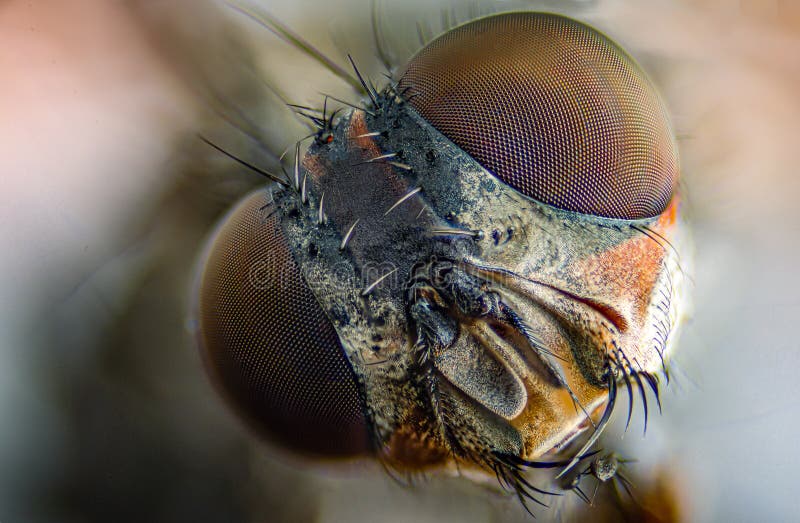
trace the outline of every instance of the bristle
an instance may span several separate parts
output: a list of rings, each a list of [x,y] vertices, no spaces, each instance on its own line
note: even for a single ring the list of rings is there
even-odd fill
[[[601,418],[595,430],[592,435],[574,457],[556,477],[556,479],[562,477],[578,463],[583,455],[587,452],[596,441],[606,427],[616,404],[617,390],[616,378],[611,368],[607,366],[608,392],[608,402]]]
[[[387,163],[387,164],[407,172],[409,172],[414,171],[412,167],[404,163],[394,161],[390,161],[385,163]]]
[[[635,370],[631,361],[624,352],[620,350],[619,352],[630,370],[630,376],[634,379],[642,401],[644,418],[644,433],[646,434],[649,413],[646,392],[639,371]]]
[[[581,490],[580,486],[576,485],[574,488],[574,490],[581,500],[583,500],[587,505],[591,505],[592,504],[590,500],[586,494]]]
[[[429,230],[429,234],[433,236],[463,236],[476,237],[479,235],[475,231],[452,228],[437,228]]]
[[[648,373],[643,373],[644,378],[648,383],[656,399],[658,408],[659,414],[662,414],[662,407],[660,397],[660,392],[657,379],[656,377]]]
[[[369,86],[365,81],[357,67],[352,56],[348,54],[348,58],[359,81],[364,90],[371,100],[374,107],[377,108],[379,107],[377,99],[377,94],[372,91]]]
[[[360,135],[355,136],[355,138],[359,138],[374,137],[380,136],[382,133],[378,131],[374,131],[374,132],[365,133]]]
[[[340,250],[344,250],[347,244],[351,238],[355,228],[361,219],[359,218],[352,224],[343,238],[339,248]]]
[[[318,224],[319,226],[323,225],[325,221],[324,206],[324,201],[325,193],[323,192],[320,198],[319,208],[318,215]]]
[[[284,181],[277,176],[251,164],[237,157],[209,140],[201,135],[197,136],[205,143],[241,165],[283,186],[288,185]]]
[[[347,71],[330,59],[293,31],[278,20],[267,13],[256,14],[243,7],[231,2],[225,2],[230,8],[244,15],[257,23],[319,63],[338,77],[346,82],[360,94],[368,94],[362,88],[362,84],[346,72]]]
[[[446,8],[442,8],[440,12],[441,20],[442,31],[445,32],[449,31],[452,27],[450,19],[450,12]]]
[[[395,268],[380,277],[362,291],[361,296],[364,297],[368,295],[373,290],[384,280],[396,272],[399,268]]]
[[[381,35],[381,31],[379,11],[378,0],[371,0],[371,18],[373,38],[376,51],[381,62],[387,71],[391,71],[392,60],[388,56],[385,49]]]
[[[380,155],[356,164],[354,165],[358,165],[377,162],[397,157],[398,153],[393,151],[392,153],[388,153]]]
[[[300,180],[299,176],[300,168],[300,141],[298,141],[295,146],[294,171],[294,178],[295,190],[299,190],[300,186]]]
[[[632,388],[630,381],[630,377],[624,363],[618,361],[618,367],[622,374],[622,378],[626,387],[628,395],[628,410],[625,428],[626,433],[630,425],[633,410],[634,400]]]
[[[395,202],[383,215],[386,216],[393,210],[405,201],[417,194],[422,190],[420,186],[411,190]]]
[[[425,46],[431,39],[431,31],[429,27],[423,27],[420,21],[417,21],[416,26],[420,46]]]
[[[371,116],[375,117],[376,113],[366,108],[343,100],[328,94],[320,93],[328,98],[347,106],[355,109],[363,111]]]

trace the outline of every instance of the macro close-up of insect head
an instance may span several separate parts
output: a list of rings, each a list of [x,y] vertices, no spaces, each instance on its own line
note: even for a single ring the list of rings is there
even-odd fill
[[[333,2],[72,0],[51,6],[13,0],[0,4],[2,180],[2,327],[0,335],[0,522],[187,521],[281,522],[796,521],[800,514],[796,494],[800,347],[794,328],[800,307],[800,218],[795,153],[800,135],[800,4],[790,1],[440,1],[338,0]]]

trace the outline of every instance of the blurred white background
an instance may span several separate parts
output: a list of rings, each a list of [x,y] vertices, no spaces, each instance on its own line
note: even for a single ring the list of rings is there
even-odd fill
[[[346,95],[346,88],[265,31],[225,8],[209,10],[195,2],[116,2],[77,0],[54,3],[7,0],[0,4],[0,439],[0,521],[256,521],[381,519],[395,521],[508,520],[518,511],[454,480],[435,480],[404,490],[368,466],[343,477],[315,474],[273,457],[246,434],[210,391],[183,327],[191,268],[196,247],[213,218],[254,180],[241,173],[220,175],[222,160],[195,151],[191,137],[208,123],[206,82],[247,107],[253,93],[239,84],[255,83],[247,61],[300,104],[319,105],[322,91]],[[572,2],[480,3],[501,10],[515,5],[561,11],[596,25],[629,50],[653,77],[668,103],[680,141],[685,193],[695,235],[695,311],[676,354],[676,386],[664,397],[665,411],[642,440],[638,427],[624,437],[643,467],[661,462],[677,478],[687,521],[796,521],[800,516],[796,476],[799,470],[800,342],[796,333],[800,307],[800,227],[798,159],[800,132],[800,2],[722,0],[622,2]],[[367,0],[340,0],[329,2],[257,2],[342,63],[348,50],[378,79]],[[381,3],[388,38],[402,58],[416,49],[416,20],[440,24],[439,4],[386,2]],[[285,125],[273,99],[257,119],[276,146],[292,144],[299,135]],[[219,49],[237,49],[232,33],[247,43],[241,65]],[[452,2],[464,18],[472,7]]]

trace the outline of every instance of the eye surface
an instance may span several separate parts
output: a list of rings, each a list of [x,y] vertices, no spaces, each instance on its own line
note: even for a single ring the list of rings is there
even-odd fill
[[[535,200],[567,210],[613,218],[638,219],[658,215],[666,208],[678,179],[676,149],[665,108],[643,71],[622,49],[598,31],[566,17],[544,13],[510,13],[480,19],[457,28],[437,38],[413,57],[403,72],[398,88],[422,117],[501,180]]]
[[[364,453],[369,449],[367,424],[355,374],[343,350],[336,332],[314,297],[291,254],[266,190],[261,190],[245,198],[231,213],[212,238],[199,281],[197,318],[199,339],[208,370],[223,393],[240,414],[264,436],[291,449],[309,454],[328,456],[343,456]]]

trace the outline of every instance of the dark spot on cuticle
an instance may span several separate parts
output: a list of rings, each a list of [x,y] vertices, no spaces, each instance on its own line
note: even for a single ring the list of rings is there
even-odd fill
[[[433,149],[429,150],[428,150],[425,156],[428,163],[431,164],[435,163],[436,159],[436,154]]]
[[[351,322],[348,314],[345,308],[339,305],[333,305],[331,312],[331,317],[341,325],[347,325]]]

